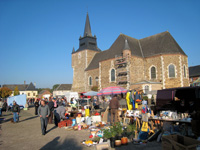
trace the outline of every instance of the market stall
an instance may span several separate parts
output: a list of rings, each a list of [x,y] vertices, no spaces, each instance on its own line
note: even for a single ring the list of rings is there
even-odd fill
[[[108,148],[111,147],[126,146],[126,144],[131,144],[142,145],[155,140],[159,143],[163,138],[165,142],[164,147],[166,147],[166,139],[168,136],[170,140],[174,139],[170,135],[180,135],[184,137],[189,136],[194,138],[197,134],[193,134],[191,114],[184,112],[184,113],[177,111],[173,109],[165,110],[161,110],[154,114],[154,111],[149,108],[146,100],[142,100],[142,95],[139,91],[131,90],[128,91],[120,87],[109,87],[102,90],[98,93],[95,93],[91,91],[89,95],[93,94],[101,96],[111,96],[111,97],[115,94],[127,94],[119,100],[120,104],[118,111],[118,121],[113,124],[110,123],[110,116],[109,105],[103,112],[97,111],[86,113],[87,107],[82,110],[73,111],[69,111],[70,115],[71,114],[69,118],[61,122],[59,127],[61,127],[67,130],[75,130],[73,131],[87,130],[89,134],[81,143],[87,146],[96,146],[96,149]],[[180,93],[177,92],[176,96],[179,97]],[[196,122],[193,123],[196,125]]]

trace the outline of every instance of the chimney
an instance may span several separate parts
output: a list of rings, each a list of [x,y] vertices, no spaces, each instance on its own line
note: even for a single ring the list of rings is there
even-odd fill
[[[34,85],[36,88],[36,83],[34,81]]]
[[[24,81],[24,85],[26,85],[26,81]]]

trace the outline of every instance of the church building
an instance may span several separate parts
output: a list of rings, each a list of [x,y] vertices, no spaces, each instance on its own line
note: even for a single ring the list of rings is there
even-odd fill
[[[86,92],[91,90],[91,88],[96,86],[100,90],[106,87],[113,86],[120,86],[129,89],[143,90],[146,93],[157,90],[162,89],[178,87],[184,87],[189,86],[189,81],[188,60],[187,56],[169,32],[167,31],[160,33],[141,39],[136,39],[124,34],[120,34],[114,42],[109,49],[103,51],[98,48],[97,43],[97,37],[92,35],[89,17],[87,13],[84,32],[83,37],[79,37],[79,47],[76,51],[73,47],[72,54],[73,82],[72,87],[72,91],[81,92]]]

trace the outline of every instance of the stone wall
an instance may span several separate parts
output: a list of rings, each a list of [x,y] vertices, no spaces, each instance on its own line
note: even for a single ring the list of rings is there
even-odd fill
[[[87,85],[88,77],[85,71],[85,70],[88,66],[94,56],[94,55],[98,52],[89,50],[85,50],[83,51],[77,52],[72,54],[72,62],[73,74],[73,78],[72,91],[81,92],[82,92],[86,91]]]
[[[144,59],[139,57],[132,56],[130,62],[130,66],[129,64],[130,68],[130,82],[133,83],[139,82],[143,80],[144,80]]]
[[[144,65],[145,69],[145,78],[146,76],[145,80],[146,80],[154,82],[161,82],[162,80],[162,71],[161,60],[160,56],[153,56],[155,57],[150,57],[145,59],[145,67]],[[151,68],[154,67],[156,68],[156,78],[154,79],[151,78]]]
[[[101,86],[101,90],[102,89],[106,87],[112,86],[116,86],[117,85],[116,83],[116,79],[113,83],[112,81],[111,83],[110,74],[111,69],[115,69],[115,59],[110,59],[108,60],[107,60],[100,62],[101,70],[100,69],[101,74],[100,78],[101,84],[100,82]]]
[[[82,51],[72,54],[72,62],[73,74],[73,78],[72,91],[81,92],[85,91],[85,76],[86,60],[86,51]]]
[[[164,68],[165,84],[165,88],[169,88],[180,87],[188,86],[189,84],[188,66],[187,60],[187,56],[180,55],[176,54],[172,55],[172,54],[170,55],[163,55],[162,58],[163,56]],[[170,78],[169,75],[168,66],[171,64],[175,65],[175,78]],[[187,75],[188,76],[184,77],[183,68],[184,65],[186,65]]]
[[[95,69],[87,71],[87,78],[86,87],[86,91],[91,91],[92,86],[99,86],[99,82],[98,84],[95,79],[96,79],[97,76],[99,79],[99,68],[98,68],[96,69]],[[92,79],[92,84],[90,87],[89,82],[89,77],[93,78]]]
[[[160,55],[152,57],[144,58],[133,56],[131,56],[129,66],[130,77],[129,80],[131,84],[137,83],[145,80],[147,81],[158,82],[163,83],[156,86],[152,84],[152,90],[164,89],[167,88],[182,87],[189,86],[189,80],[188,61],[187,56],[178,54],[172,54],[168,55]],[[72,91],[82,92],[91,90],[91,87],[96,85],[95,77],[99,77],[99,90],[109,86],[117,86],[117,70],[115,70],[115,81],[111,83],[111,69],[115,69],[115,58],[99,62],[99,68],[87,71],[85,70],[91,61],[94,56],[97,52],[89,50],[85,50],[80,52],[72,54],[72,65],[74,72],[73,76],[73,80]],[[175,65],[175,78],[170,78],[168,74],[169,74],[168,67],[171,64]],[[151,79],[151,68],[153,65],[156,69],[156,79]],[[89,79],[90,75],[92,78],[92,85],[93,86],[89,86]],[[131,85],[131,87],[124,86],[124,88],[135,88],[136,86]],[[186,69],[186,76],[184,76],[184,65]],[[136,85],[141,88],[142,86]]]
[[[185,56],[181,55],[182,64],[182,68],[183,80],[183,86],[185,87],[190,86],[189,79],[189,71],[188,62],[188,58]],[[186,77],[184,77],[184,65],[186,69]]]

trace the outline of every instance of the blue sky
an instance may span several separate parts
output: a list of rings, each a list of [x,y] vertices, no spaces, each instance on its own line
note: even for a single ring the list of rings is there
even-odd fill
[[[73,46],[78,50],[79,42],[79,37],[83,35],[86,16],[88,10],[92,30],[92,34],[97,36],[98,47],[102,50],[108,49],[119,35],[121,33],[125,34],[138,39],[144,38],[168,30],[188,56],[189,66],[200,65],[199,59],[200,53],[199,47],[200,35],[200,1],[196,0],[138,0],[101,0],[97,1],[91,0],[73,0],[75,1],[60,0],[0,0],[0,76],[0,84],[23,84],[24,80],[28,83],[35,82],[37,87],[51,87],[55,84],[66,83],[72,83],[73,73],[71,66],[71,54]]]

